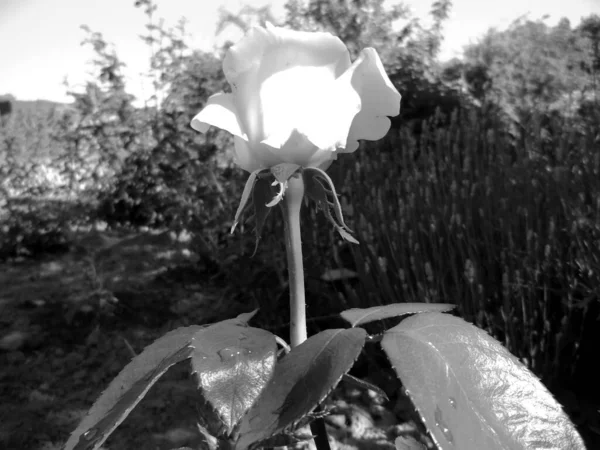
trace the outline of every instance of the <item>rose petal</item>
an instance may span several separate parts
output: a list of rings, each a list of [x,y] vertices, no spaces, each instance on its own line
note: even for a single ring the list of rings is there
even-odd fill
[[[307,166],[307,165],[318,148],[293,127],[290,132],[286,130],[282,136],[278,135],[272,136],[263,143],[274,149],[272,153],[276,154],[281,163],[285,163],[296,164],[302,166]],[[287,133],[287,140],[282,141],[285,137]]]
[[[237,44],[231,47],[223,62],[223,69],[235,95],[235,102],[242,127],[248,134],[248,140],[251,146],[277,134],[278,145],[282,145],[291,134],[294,114],[294,101],[305,96],[310,87],[297,93],[298,84],[287,84],[302,75],[309,76],[311,80],[319,80],[319,86],[325,80],[334,80],[350,66],[349,54],[344,44],[337,38],[328,33],[299,32],[271,26],[267,29],[254,28]],[[297,68],[302,68],[300,72],[294,72]]]
[[[235,163],[243,169],[249,172],[252,172],[258,169],[266,169],[280,163],[287,162],[282,160],[278,154],[274,153],[275,149],[272,149],[263,143],[254,144],[251,148],[249,143],[245,140],[236,136],[234,139],[235,149]]]
[[[205,133],[211,125],[220,128],[229,132],[236,136],[247,138],[241,128],[237,117],[237,113],[232,94],[219,93],[210,97],[205,106],[191,121],[191,127],[201,133]]]
[[[387,116],[397,116],[400,111],[401,96],[389,79],[377,53],[372,47],[363,50],[357,59],[349,70],[353,72],[352,79],[352,85],[361,98],[362,105],[359,113],[354,117],[345,148],[341,151],[345,153],[355,151],[358,147],[358,139],[374,140],[381,139],[389,130],[391,123]]]
[[[333,152],[338,148],[345,146],[351,125],[355,116],[361,110],[361,99],[352,84],[352,71],[347,71],[337,79],[331,78],[331,73],[317,67],[294,67],[288,70],[275,74],[264,82],[261,94],[264,122],[273,126],[273,130],[270,135],[264,142],[275,148],[280,148],[279,152],[283,160],[307,167],[316,167],[325,162],[334,158]]]
[[[355,117],[362,107],[362,101],[354,86],[353,77],[355,71],[351,69],[354,65],[332,83],[326,84],[316,90],[320,95],[306,111],[303,117],[298,122],[298,129],[320,150],[314,157],[311,166],[317,166],[322,162],[333,158],[332,152],[339,148],[345,147],[351,126]]]
[[[273,148],[269,145],[272,149],[271,151],[276,157],[280,163],[294,164],[304,167],[321,167],[329,161],[336,159],[337,155],[329,149],[324,150],[320,149],[309,140],[305,135],[294,129],[286,142],[279,148]],[[263,144],[270,144],[269,139]],[[330,163],[326,165],[329,167]]]
[[[266,141],[276,148],[282,147],[295,129],[306,135],[305,130],[315,114],[319,114],[318,107],[327,103],[335,79],[332,73],[328,68],[318,67],[295,66],[274,74],[265,80],[262,85],[260,94],[263,111],[263,124]],[[323,128],[322,121],[319,128]]]

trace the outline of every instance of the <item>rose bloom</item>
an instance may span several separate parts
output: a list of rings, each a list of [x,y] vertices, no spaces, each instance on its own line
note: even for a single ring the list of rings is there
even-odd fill
[[[211,96],[203,110],[192,119],[191,126],[196,130],[204,133],[212,125],[234,134],[236,163],[248,172],[271,168],[280,164],[326,169],[337,156],[337,152],[347,153],[357,150],[359,139],[374,140],[382,138],[390,129],[390,121],[387,116],[399,115],[401,96],[388,78],[376,50],[369,48],[363,50],[356,61],[351,63],[348,50],[341,40],[326,32],[300,32],[277,27],[267,24],[266,28],[258,27],[251,29],[243,39],[228,50],[223,63],[224,74],[232,88],[232,94],[221,93]]]

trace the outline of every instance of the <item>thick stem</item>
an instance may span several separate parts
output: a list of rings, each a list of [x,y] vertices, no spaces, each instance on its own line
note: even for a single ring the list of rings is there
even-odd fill
[[[303,261],[300,228],[300,213],[304,192],[304,182],[301,174],[297,173],[288,179],[288,185],[285,192],[283,206],[285,226],[285,237],[290,295],[290,345],[294,347],[307,340],[305,295]]]

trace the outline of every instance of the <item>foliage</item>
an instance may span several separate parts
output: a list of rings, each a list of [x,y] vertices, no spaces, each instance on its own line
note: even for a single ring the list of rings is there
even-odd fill
[[[342,309],[371,307],[398,302],[455,302],[462,316],[491,333],[549,386],[578,384],[597,395],[594,369],[600,264],[598,124],[598,19],[592,15],[575,28],[564,20],[553,28],[541,22],[519,21],[503,33],[492,29],[481,42],[468,48],[463,59],[441,66],[436,60],[450,3],[443,0],[432,5],[434,25],[426,30],[402,8],[386,9],[380,0],[290,2],[285,24],[299,28],[328,30],[341,37],[354,53],[366,46],[376,47],[402,96],[402,124],[384,143],[364,145],[352,158],[341,158],[328,171],[341,191],[341,203],[361,246],[342,245],[325,219],[312,208],[303,209],[303,238],[306,243],[307,285],[313,331],[319,331]],[[233,237],[227,235],[241,191],[242,176],[230,168],[231,141],[214,131],[204,137],[190,130],[189,121],[211,94],[227,89],[217,55],[188,49],[184,21],[171,30],[155,17],[156,7],[150,0],[138,1],[148,18],[146,42],[153,50],[150,76],[156,93],[150,103],[138,108],[124,86],[121,61],[101,34],[88,31],[86,42],[95,52],[94,77],[81,92],[73,93],[74,104],[48,111],[37,105],[26,113],[17,109],[0,119],[0,257],[69,249],[69,231],[79,222],[89,225],[100,218],[112,226],[148,226],[192,231],[208,250],[228,285],[227,297],[262,307],[262,324],[272,332],[285,332],[287,286],[283,272],[285,253],[279,239],[283,225],[279,217],[269,216],[256,256],[253,236],[246,229],[256,224],[250,218]],[[247,9],[240,15],[223,13],[222,27],[232,22],[241,27],[253,22],[255,10]],[[351,269],[349,280],[323,281],[323,273],[335,268]],[[268,10],[258,10],[259,21],[269,17]],[[404,28],[395,28],[396,19],[405,19]],[[428,413],[436,420],[434,407]]]
[[[286,5],[287,15],[284,25],[294,29],[300,29],[310,31],[327,31],[340,38],[347,46],[351,55],[351,59],[355,59],[362,48],[371,47],[375,48],[384,60],[388,59],[386,53],[399,44],[402,38],[408,31],[393,32],[393,25],[395,21],[406,16],[408,11],[401,5],[396,5],[390,8],[384,6],[383,0],[367,0],[331,2],[320,0],[313,0],[306,2],[291,0]]]
[[[211,133],[205,137],[200,137],[189,128],[190,117],[204,105],[209,95],[224,88],[225,84],[217,58],[210,54],[197,51],[190,51],[185,42],[185,22],[181,21],[175,29],[166,29],[162,23],[155,24],[153,20],[155,5],[149,1],[138,1],[135,6],[144,7],[148,20],[148,35],[143,38],[153,50],[151,61],[151,76],[153,80],[155,107],[145,107],[143,127],[148,135],[143,150],[130,154],[122,165],[110,188],[102,196],[99,216],[110,224],[126,223],[137,226],[144,225],[155,227],[173,227],[203,234],[206,239],[217,239],[217,235],[207,236],[214,231],[218,233],[229,211],[224,201],[228,192],[228,181],[216,171],[216,167],[226,168],[229,163],[226,155],[217,155],[217,149],[228,145],[226,138]],[[214,215],[214,210],[221,211],[221,215]]]
[[[279,444],[290,445],[313,438],[301,428],[329,413],[317,409],[331,390],[351,368],[367,342],[381,341],[382,347],[405,385],[437,444],[479,448],[563,448],[584,449],[582,441],[560,406],[538,380],[503,347],[484,332],[460,319],[433,312],[425,312],[407,319],[378,337],[368,335],[363,328],[329,329],[315,335],[277,358],[276,335],[247,324],[256,311],[213,324],[180,328],[158,339],[124,368],[98,400],[67,442],[65,450],[97,450],[159,378],[174,364],[189,359],[205,405],[201,408],[198,427],[210,449],[232,448],[242,450],[269,447]],[[353,315],[361,317],[363,323],[416,312],[408,305],[387,305],[375,313],[354,311]],[[419,311],[428,311],[427,306],[411,305]],[[442,309],[437,305],[429,305],[432,311]],[[534,403],[536,408],[523,407]]]
[[[556,26],[549,26],[541,20],[535,21],[518,19],[507,29],[503,31],[492,29],[478,42],[467,47],[462,65],[463,80],[469,93],[480,102],[497,104],[510,118],[510,122],[517,127],[512,132],[524,140],[528,138],[523,130],[532,128],[533,123],[540,114],[548,116],[557,115],[588,121],[598,118],[597,94],[598,48],[598,16],[591,15],[584,19],[577,27],[573,28],[567,19],[562,19]],[[586,109],[585,105],[594,106]]]
[[[462,316],[476,323],[501,341],[549,384],[573,382],[575,373],[585,373],[588,362],[578,360],[583,320],[594,311],[600,264],[598,203],[600,199],[599,162],[593,140],[560,126],[553,130],[558,158],[551,167],[543,160],[529,158],[527,147],[514,148],[509,138],[502,134],[502,123],[497,121],[495,127],[483,126],[488,119],[474,113],[455,116],[449,130],[426,128],[419,145],[406,131],[389,135],[381,146],[368,146],[351,161],[330,168],[337,185],[349,186],[342,193],[350,227],[357,232],[360,247],[352,247],[342,266],[358,273],[358,280],[347,283],[345,304],[360,307],[397,301],[457,302]],[[539,137],[531,146],[541,146],[545,143]]]
[[[271,10],[271,6],[268,4],[261,7],[254,7],[250,5],[245,5],[236,13],[227,10],[223,7],[220,7],[219,12],[219,19],[217,23],[215,34],[218,35],[224,31],[229,26],[235,26],[245,33],[254,25],[265,26],[266,22],[276,23],[276,20]],[[227,46],[231,44],[229,43],[224,45]]]
[[[15,107],[11,114],[1,118],[0,129],[0,259],[18,256],[35,256],[39,254],[63,251],[68,248],[68,239],[65,227],[69,213],[85,221],[85,212],[79,208],[74,210],[72,205],[65,196],[69,191],[71,181],[64,171],[59,159],[62,148],[56,132],[67,109],[49,102],[26,102],[14,101]]]
[[[418,409],[439,448],[458,448],[471,449],[482,448],[503,450],[507,448],[522,449],[542,448],[571,449],[584,448],[583,443],[561,408],[536,377],[502,346],[483,331],[458,318],[437,313],[425,313],[410,317],[385,333],[381,344]]]
[[[210,133],[206,138],[200,137],[189,128],[190,117],[199,110],[210,95],[225,86],[218,59],[212,54],[190,51],[184,43],[185,25],[182,21],[176,29],[168,29],[151,21],[154,8],[152,2],[139,2],[149,16],[147,43],[154,51],[151,64],[155,90],[155,106],[133,107],[133,97],[126,92],[122,70],[123,64],[102,34],[83,27],[87,34],[84,43],[94,50],[95,56],[92,65],[97,80],[88,82],[82,92],[71,92],[74,103],[44,120],[44,128],[35,121],[30,125],[17,114],[2,122],[8,132],[3,138],[1,156],[5,159],[2,185],[8,189],[7,198],[16,195],[60,195],[77,208],[98,203],[99,207],[92,220],[104,220],[112,226],[124,225],[187,228],[193,228],[199,233],[214,230],[212,238],[216,239],[223,220],[227,220],[228,209],[222,204],[230,183],[236,184],[236,177],[223,178],[221,169],[227,169],[230,160],[227,154],[216,155],[217,148],[229,145],[227,138]],[[50,149],[50,155],[21,155],[33,148]],[[58,225],[59,234],[66,235],[74,223],[68,220]],[[31,184],[33,171],[41,170],[42,180],[32,186],[22,186],[23,182]],[[43,229],[44,214],[38,208],[40,227],[34,223],[30,230]],[[16,232],[10,231],[6,245],[13,248]],[[216,209],[224,214],[217,217],[211,212]],[[32,142],[29,136],[45,141]],[[38,117],[27,115],[26,120]]]

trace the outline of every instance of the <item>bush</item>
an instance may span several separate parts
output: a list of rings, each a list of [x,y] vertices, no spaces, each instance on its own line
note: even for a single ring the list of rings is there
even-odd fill
[[[349,205],[348,218],[362,245],[350,247],[354,257],[350,268],[359,272],[359,283],[347,289],[346,296],[351,304],[363,307],[402,301],[448,302],[457,304],[462,315],[488,331],[501,341],[547,383],[572,380],[580,366],[582,324],[599,299],[596,288],[600,283],[600,161],[587,137],[564,128],[553,129],[554,136],[564,144],[565,157],[553,167],[543,158],[530,158],[528,148],[515,148],[499,127],[481,126],[485,117],[464,113],[445,129],[425,128],[418,147],[413,137],[404,130],[390,134],[381,142],[368,145],[350,158],[341,158],[331,169]],[[542,145],[533,139],[529,144]]]

